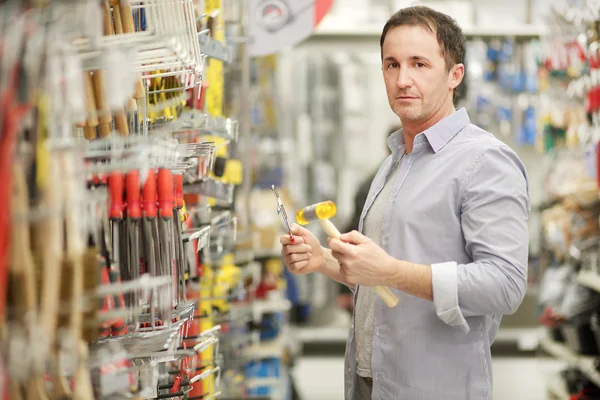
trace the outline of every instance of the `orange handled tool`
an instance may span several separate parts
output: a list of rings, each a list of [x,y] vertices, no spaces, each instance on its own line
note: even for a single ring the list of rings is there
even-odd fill
[[[134,170],[127,172],[125,178],[125,185],[127,213],[126,228],[129,246],[127,246],[128,254],[127,258],[128,262],[127,268],[128,272],[128,278],[132,280],[138,279],[141,275],[140,244],[140,229],[141,211],[139,171]],[[127,296],[130,300],[129,305],[133,305],[138,306],[138,298],[137,293],[132,293]]]
[[[182,209],[184,204],[183,181],[183,174],[179,173],[173,175],[174,187],[174,191],[176,204],[176,208],[178,209]]]
[[[147,178],[144,184],[142,189],[143,207],[145,217],[151,219],[156,218],[157,214],[157,203],[156,199],[157,193],[156,184],[157,186],[156,177],[156,172],[151,168],[148,172]]]
[[[177,305],[177,301],[178,297],[177,292],[178,283],[177,270],[177,266],[174,257],[173,234],[173,228],[171,224],[173,219],[173,205],[174,189],[172,172],[168,169],[162,167],[158,172],[158,196],[159,218],[160,216],[159,226],[161,257],[161,266],[169,271],[170,269],[173,278],[172,299],[173,308]],[[165,270],[165,275],[169,274]]]
[[[122,173],[118,171],[114,171],[109,174],[108,178],[109,200],[109,215],[111,227],[111,256],[109,272],[109,276],[111,283],[120,283],[121,254],[120,231],[120,225],[122,224],[124,205],[123,197],[124,189],[124,177]],[[118,336],[127,333],[127,328],[124,320],[120,319],[111,326],[113,335]],[[115,303],[115,308],[125,308],[125,303],[123,293],[121,293]]]
[[[141,217],[140,187],[139,171],[135,170],[127,172],[125,179],[126,187],[127,209],[127,217],[133,220],[138,221]]]
[[[168,169],[161,168],[163,169],[159,169],[158,176],[158,200],[159,214],[160,218],[165,219],[171,219],[173,215],[173,195],[174,191],[173,186],[173,179],[172,172]]]
[[[123,216],[124,203],[123,202],[124,180],[123,173],[115,171],[110,173],[108,177],[108,184],[110,205],[109,208],[109,219],[114,220],[120,221]]]
[[[148,272],[153,276],[157,276],[158,273],[156,263],[160,257],[160,253],[156,249],[157,245],[154,240],[152,232],[153,232],[153,225],[157,215],[156,194],[156,176],[154,170],[151,169],[142,188],[142,203],[143,215],[142,224],[143,250],[144,265],[148,268]]]

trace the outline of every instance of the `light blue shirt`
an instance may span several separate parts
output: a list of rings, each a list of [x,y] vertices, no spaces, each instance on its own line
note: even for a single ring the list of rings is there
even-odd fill
[[[398,171],[390,180],[394,185],[387,203],[381,229],[381,245],[393,258],[432,266],[433,302],[421,299],[392,288],[400,301],[396,307],[390,309],[378,297],[374,307],[374,332],[372,346],[373,399],[382,400],[492,400],[492,367],[490,350],[503,314],[515,313],[525,295],[527,286],[529,197],[526,172],[523,164],[514,152],[491,134],[471,124],[466,109],[460,109],[416,137],[412,152],[403,157]],[[387,140],[392,153],[383,163],[373,181],[361,218],[359,228],[361,232],[365,216],[384,186],[386,177],[405,150],[404,134],[400,130]],[[355,354],[354,325],[361,321],[353,321],[346,350],[345,390],[346,400],[352,400],[357,377]]]

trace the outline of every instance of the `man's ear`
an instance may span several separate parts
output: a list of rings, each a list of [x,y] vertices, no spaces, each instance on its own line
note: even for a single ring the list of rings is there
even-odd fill
[[[450,89],[453,90],[460,85],[464,77],[465,71],[464,64],[460,63],[453,66],[450,71]]]

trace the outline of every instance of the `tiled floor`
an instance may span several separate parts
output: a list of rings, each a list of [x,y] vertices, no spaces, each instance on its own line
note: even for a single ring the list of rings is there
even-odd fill
[[[563,367],[562,363],[550,359],[534,358],[502,358],[493,359],[494,379],[494,400],[546,400],[546,381],[548,376],[556,373]],[[294,372],[294,376],[297,387],[303,400],[343,400],[343,359],[338,357],[326,358],[311,357],[299,359]]]

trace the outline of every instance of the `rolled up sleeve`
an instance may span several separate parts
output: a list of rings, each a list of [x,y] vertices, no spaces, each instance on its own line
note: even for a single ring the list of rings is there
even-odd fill
[[[458,300],[457,267],[457,262],[448,262],[431,265],[432,271],[432,282],[435,312],[442,321],[451,326],[461,328],[465,333],[469,332],[469,327],[460,309]]]
[[[467,316],[513,314],[520,305],[526,293],[527,281],[529,198],[526,172],[524,167],[514,152],[505,146],[499,146],[487,150],[478,157],[464,178],[461,199],[461,222],[465,243],[465,248],[473,262],[463,264],[448,262],[431,265],[433,298],[435,311],[439,318],[448,325],[461,328],[465,333],[469,331]]]

